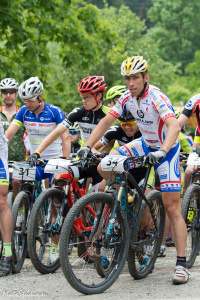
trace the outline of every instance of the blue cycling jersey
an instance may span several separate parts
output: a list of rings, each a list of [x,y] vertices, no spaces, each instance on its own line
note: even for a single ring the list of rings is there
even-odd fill
[[[19,126],[24,125],[27,131],[30,145],[30,150],[31,154],[34,153],[35,149],[39,146],[44,139],[58,124],[62,122],[64,118],[64,114],[61,109],[53,105],[45,103],[43,111],[37,115],[29,110],[28,110],[26,106],[22,106],[16,115],[14,122],[16,124]],[[42,154],[42,158],[47,160],[51,158],[55,158],[62,155],[61,139],[59,138],[46,148],[46,150]]]

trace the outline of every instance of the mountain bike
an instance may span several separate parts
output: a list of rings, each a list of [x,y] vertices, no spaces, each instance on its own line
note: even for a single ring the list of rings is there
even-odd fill
[[[198,167],[194,173],[192,174],[190,183],[183,197],[182,204],[182,214],[187,226],[187,233],[188,231],[187,240],[187,244],[186,263],[188,268],[191,268],[195,262],[196,258],[199,253],[200,249],[200,168],[197,166],[200,166],[200,158],[195,157],[194,164]]]
[[[52,273],[56,271],[60,266],[59,257],[58,255],[54,255],[53,260],[50,252],[52,245],[59,247],[59,237],[63,221],[68,211],[78,199],[86,194],[85,181],[74,178],[75,169],[78,170],[79,162],[62,159],[50,159],[45,168],[45,172],[54,174],[52,183],[52,187],[47,189],[40,194],[32,210],[28,227],[28,249],[31,260],[36,270],[43,274]],[[85,250],[82,244],[78,249],[80,254]],[[79,225],[77,222],[77,228]],[[92,210],[90,212],[92,215]]]
[[[20,184],[20,190],[17,194],[15,198],[12,206],[12,210],[14,227],[12,239],[13,264],[13,273],[19,273],[23,265],[24,261],[27,256],[27,226],[31,210],[36,197],[41,191],[41,184],[35,181],[36,167],[32,167],[26,162],[13,162],[12,164],[13,172],[12,176],[12,180],[17,180]]]
[[[145,196],[145,191],[152,165],[148,165],[147,171],[143,185],[139,186],[129,171],[132,167],[141,166],[144,162],[144,157],[138,158],[129,158],[122,156],[112,156],[107,156],[101,160],[101,165],[106,166],[108,171],[113,171],[111,179],[106,188],[105,192],[101,192],[88,194],[78,200],[73,206],[68,213],[63,224],[60,239],[60,257],[61,265],[64,275],[72,287],[83,294],[94,294],[103,292],[113,284],[121,272],[127,259],[130,275],[137,279],[141,279],[148,275],[152,270],[158,254],[162,240],[164,227],[165,213],[161,198],[161,193],[155,190],[150,192]],[[91,215],[86,213],[88,205],[95,211],[95,219],[91,218]],[[77,231],[76,224],[79,220],[84,220],[85,227]],[[77,250],[81,244],[85,244],[85,251],[80,255]]]

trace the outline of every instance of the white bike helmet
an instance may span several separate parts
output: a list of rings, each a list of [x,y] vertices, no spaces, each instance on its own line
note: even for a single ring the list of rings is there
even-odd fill
[[[23,100],[31,99],[36,97],[42,94],[43,90],[43,85],[41,81],[40,81],[38,77],[32,77],[27,80],[21,83],[19,87],[18,93],[19,97]]]
[[[148,66],[147,61],[142,57],[144,56],[133,56],[128,58],[122,62],[121,69],[121,75],[126,76],[134,75],[135,74],[139,73],[143,73],[147,71],[148,70]]]
[[[18,82],[13,78],[5,78],[1,80],[0,83],[0,90],[3,90],[12,89],[17,91],[18,89]]]

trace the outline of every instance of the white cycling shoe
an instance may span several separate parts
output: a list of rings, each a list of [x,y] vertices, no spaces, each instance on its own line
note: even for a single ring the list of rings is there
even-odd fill
[[[189,278],[191,277],[191,273],[185,268],[183,266],[179,266],[179,265],[175,267],[175,271],[172,279],[172,283],[176,285],[180,284],[184,284],[188,282]]]

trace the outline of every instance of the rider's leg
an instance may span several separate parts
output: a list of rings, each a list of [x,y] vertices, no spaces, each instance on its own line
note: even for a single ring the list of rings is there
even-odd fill
[[[12,257],[11,240],[13,225],[12,215],[11,210],[8,205],[7,201],[8,185],[0,185],[0,224],[1,232],[3,243],[3,249],[2,256],[0,260],[0,276],[5,276],[11,273],[12,271]]]
[[[185,192],[187,188],[188,187],[190,182],[191,176],[195,169],[194,166],[188,165],[185,171],[184,184],[183,192]]]
[[[11,243],[11,239],[12,231],[13,227],[12,214],[7,202],[8,186],[4,185],[0,185],[0,218],[1,232],[4,243]]]
[[[162,194],[163,203],[165,207],[174,235],[176,245],[177,257],[175,272],[173,278],[173,283],[176,284],[186,283],[188,281],[189,277],[188,271],[186,269],[186,252],[185,254],[186,246],[187,232],[186,225],[182,216],[181,209],[181,200],[180,196],[181,184],[180,178],[179,155],[179,146],[177,143],[167,154],[166,158],[159,164],[155,166],[157,170],[160,181],[160,187]]]

